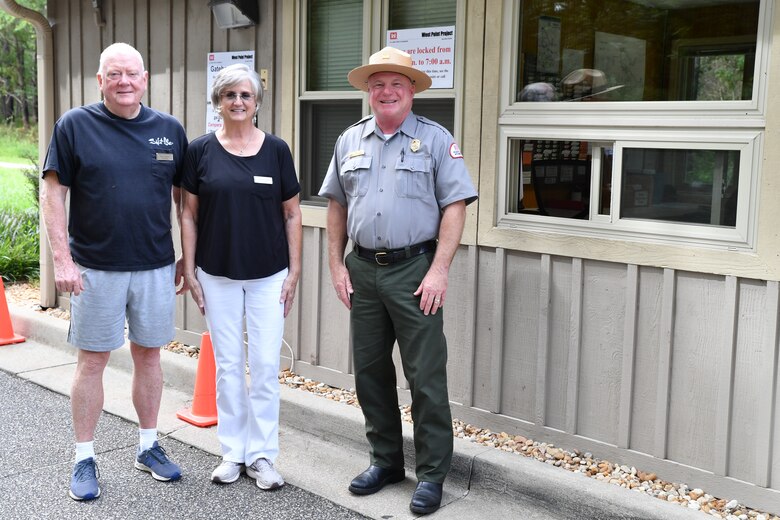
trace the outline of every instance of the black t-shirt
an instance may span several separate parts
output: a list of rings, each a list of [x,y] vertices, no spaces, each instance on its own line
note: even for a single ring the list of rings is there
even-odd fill
[[[76,262],[86,267],[111,271],[130,271],[154,269],[171,264],[175,260],[171,230],[171,185],[179,185],[183,160],[187,145],[186,133],[180,123],[173,117],[143,106],[138,116],[130,121],[114,115],[101,102],[67,111],[55,125],[42,172],[55,171],[61,185],[70,187],[70,211],[68,227],[71,253]]]
[[[291,153],[286,143],[279,138],[267,133],[260,151],[254,156],[240,157],[227,152],[212,132],[193,140],[187,151],[181,186],[198,197],[198,227],[195,263],[208,274],[239,280],[265,278],[289,266],[289,252],[282,211],[282,203],[298,194],[300,190]]]

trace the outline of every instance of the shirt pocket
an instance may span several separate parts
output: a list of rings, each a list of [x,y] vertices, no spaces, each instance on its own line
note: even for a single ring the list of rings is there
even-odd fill
[[[395,169],[396,173],[395,186],[396,195],[400,197],[417,199],[424,198],[432,192],[431,156],[423,155],[418,156],[406,154],[405,156],[401,156],[396,162]]]
[[[369,180],[369,176],[372,160],[370,156],[361,155],[363,156],[348,158],[343,164],[341,170],[341,175],[343,188],[346,194],[351,197],[360,197],[365,196],[368,190]]]
[[[253,176],[252,181],[251,191],[254,196],[263,199],[270,199],[274,198],[276,190],[273,177],[264,175],[259,176]]]
[[[170,184],[172,184],[176,168],[175,157],[173,149],[152,148],[152,166],[151,170],[154,177],[164,181]]]

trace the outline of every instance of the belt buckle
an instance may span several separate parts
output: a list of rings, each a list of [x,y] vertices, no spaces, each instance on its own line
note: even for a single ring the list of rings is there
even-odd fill
[[[377,264],[381,266],[386,266],[390,264],[390,262],[384,262],[380,260],[380,258],[385,259],[383,258],[388,256],[388,252],[384,251],[379,251],[375,253],[374,258]]]

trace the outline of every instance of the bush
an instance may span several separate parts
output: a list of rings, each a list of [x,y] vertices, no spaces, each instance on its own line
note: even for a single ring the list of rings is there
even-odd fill
[[[19,212],[12,212],[4,211],[0,212],[0,274],[5,282],[29,281],[37,280],[39,276],[39,217],[37,208]]]

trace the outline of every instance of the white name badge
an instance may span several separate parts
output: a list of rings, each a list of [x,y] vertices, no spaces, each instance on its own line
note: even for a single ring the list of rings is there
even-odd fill
[[[254,183],[261,184],[269,184],[269,185],[273,183],[273,181],[272,177],[264,176],[254,176]]]

